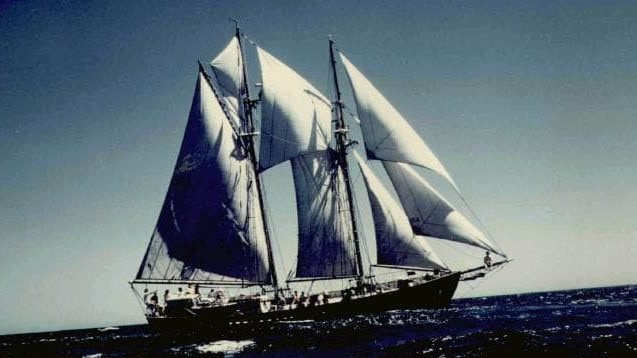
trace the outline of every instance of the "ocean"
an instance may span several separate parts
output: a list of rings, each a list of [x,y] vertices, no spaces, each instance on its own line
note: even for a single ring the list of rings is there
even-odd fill
[[[523,294],[453,300],[449,308],[442,310],[405,310],[357,316],[329,321],[310,321],[282,322],[252,330],[221,332],[217,334],[179,335],[161,335],[142,325],[0,336],[0,357],[7,357],[167,357],[190,356],[243,357],[428,357],[637,357],[637,285]]]

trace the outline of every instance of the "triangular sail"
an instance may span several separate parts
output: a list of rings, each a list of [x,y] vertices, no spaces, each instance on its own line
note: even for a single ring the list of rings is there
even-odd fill
[[[299,241],[296,274],[296,278],[321,277],[336,277],[351,276],[356,274],[356,265],[352,229],[343,173],[337,162],[336,152],[330,150],[306,154],[293,158],[291,161],[296,192],[297,212],[299,228]]]
[[[261,105],[261,127],[259,163],[260,171],[302,154],[327,149],[331,136],[331,105],[329,100],[298,74],[266,51],[257,47],[257,51],[261,67],[263,87],[263,97]]]
[[[436,172],[445,178],[458,190],[457,186],[442,164],[422,139],[402,116],[374,86],[344,55],[340,53],[341,60],[346,70],[351,87],[352,87],[368,158],[389,161],[403,162],[413,164],[427,168]]]
[[[409,266],[436,269],[447,269],[446,265],[441,261],[423,237],[414,235],[408,219],[404,212],[361,158],[354,152],[365,181],[370,201],[375,228],[377,247],[377,262],[381,265]]]
[[[200,72],[184,137],[171,182],[153,235],[137,276],[138,280],[239,281],[246,283],[268,283],[270,279],[268,268],[268,260],[262,215],[258,202],[254,170],[218,100],[204,74]]]
[[[243,113],[238,99],[241,98],[241,92],[243,81],[243,60],[239,42],[234,36],[225,49],[210,62],[218,87],[220,93],[226,106],[226,109],[229,116],[236,128],[241,128]]]
[[[417,234],[464,243],[485,249],[498,254],[502,255],[480,230],[479,230],[460,213],[453,208],[427,181],[407,164],[383,161],[384,167],[397,193],[413,229]]]

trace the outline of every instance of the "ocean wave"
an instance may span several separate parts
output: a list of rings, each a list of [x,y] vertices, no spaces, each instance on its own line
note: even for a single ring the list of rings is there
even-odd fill
[[[255,342],[251,340],[236,341],[226,340],[221,340],[210,343],[199,345],[194,348],[201,353],[218,353],[231,354],[238,353],[242,351],[246,348],[255,345]]]

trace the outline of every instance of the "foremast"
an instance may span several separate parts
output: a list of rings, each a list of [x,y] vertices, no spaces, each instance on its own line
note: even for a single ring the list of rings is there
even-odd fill
[[[255,129],[253,113],[258,100],[252,100],[250,97],[248,75],[246,68],[242,37],[238,21],[234,20],[235,24],[235,36],[238,42],[239,51],[242,59],[242,66],[241,70],[243,79],[239,93],[239,100],[242,105],[243,114],[242,119],[242,129],[244,133],[242,137],[248,152],[255,174],[255,182],[258,195],[258,202],[262,213],[269,266],[269,270],[275,293],[278,291],[278,281],[272,248],[272,243],[270,235],[268,220],[263,198],[263,193],[260,175],[258,169],[258,158],[256,154],[254,136],[257,135]]]
[[[335,95],[334,107],[336,119],[335,124],[335,134],[337,158],[338,163],[342,170],[345,184],[352,228],[352,234],[354,243],[357,272],[357,280],[360,281],[364,274],[362,258],[356,220],[350,179],[347,160],[347,147],[352,143],[348,137],[348,129],[344,120],[343,109],[344,105],[341,98],[341,94],[336,69],[336,62],[334,54],[334,42],[330,36],[329,40],[330,60],[331,73],[332,72]]]

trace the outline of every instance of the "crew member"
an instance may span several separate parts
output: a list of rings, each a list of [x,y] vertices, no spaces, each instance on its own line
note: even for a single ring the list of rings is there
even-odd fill
[[[492,264],[492,260],[488,251],[486,251],[486,254],[484,258],[484,263],[485,269],[490,270]]]

